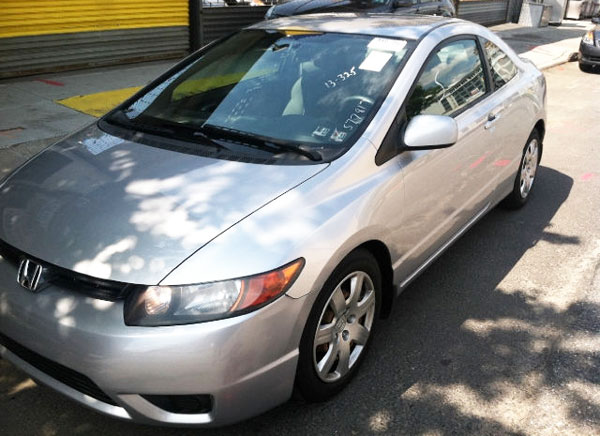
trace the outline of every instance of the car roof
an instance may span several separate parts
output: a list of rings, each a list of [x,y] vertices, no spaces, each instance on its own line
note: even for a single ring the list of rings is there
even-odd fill
[[[299,30],[340,33],[374,35],[386,37],[392,37],[416,40],[434,28],[444,25],[463,22],[463,20],[433,16],[421,16],[377,13],[379,14],[359,13],[319,13],[279,18],[258,23],[247,28],[250,29]]]

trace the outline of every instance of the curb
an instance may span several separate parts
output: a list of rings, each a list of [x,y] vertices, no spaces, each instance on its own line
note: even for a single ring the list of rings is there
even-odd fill
[[[36,154],[43,149],[57,142],[67,136],[66,134],[53,137],[34,140],[30,141],[26,141],[19,143],[0,147],[0,154],[4,151],[11,151],[26,158],[29,158]]]
[[[539,67],[540,71],[548,70],[548,69],[561,65],[572,62],[576,62],[578,58],[578,54],[575,52],[569,54],[566,58],[567,59],[562,59],[555,61],[552,62],[546,65]]]

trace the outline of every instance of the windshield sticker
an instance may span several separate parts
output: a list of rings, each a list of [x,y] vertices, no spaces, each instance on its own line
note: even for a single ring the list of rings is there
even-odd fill
[[[312,136],[319,137],[326,137],[329,133],[331,129],[326,127],[319,126],[312,132]]]
[[[347,133],[345,132],[341,132],[336,129],[335,128],[334,132],[330,138],[332,140],[336,142],[343,142],[345,139],[347,135]]]
[[[392,56],[392,53],[379,51],[373,51],[369,53],[369,54],[361,64],[358,69],[376,72],[380,72],[387,63]]]
[[[332,88],[336,87],[338,82],[343,82],[352,77],[357,75],[356,68],[354,65],[350,70],[342,72],[342,73],[336,75],[336,78],[333,80],[328,80],[324,83],[327,88]]]
[[[104,135],[99,138],[88,138],[78,142],[79,144],[84,145],[91,154],[97,155],[107,150],[125,142],[123,139],[112,136]]]
[[[406,47],[407,43],[406,41],[393,39],[376,37],[372,39],[370,43],[368,44],[368,48],[375,50],[391,52],[400,52]]]

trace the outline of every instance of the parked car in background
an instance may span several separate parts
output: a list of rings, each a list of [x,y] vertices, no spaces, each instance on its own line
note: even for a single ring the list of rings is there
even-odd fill
[[[438,15],[446,17],[454,17],[456,14],[455,6],[451,0],[291,0],[272,6],[266,13],[265,18],[270,19],[281,17],[304,14],[328,12],[359,12],[382,13],[419,14],[430,15]]]
[[[346,386],[360,368],[380,318],[389,314],[395,297],[472,225],[500,202],[511,208],[523,207],[533,192],[545,131],[546,80],[533,64],[522,61],[497,35],[480,25],[456,19],[389,15],[321,14],[261,22],[194,53],[92,125],[51,146],[9,175],[0,186],[0,354],[35,378],[88,407],[119,418],[154,424],[213,426],[230,424],[263,412],[287,400],[295,389],[309,401],[326,401]]]
[[[595,25],[594,29],[590,29],[583,37],[580,43],[579,56],[579,66],[582,71],[589,72],[595,69],[600,70],[600,17],[596,17],[591,20]]]
[[[226,7],[227,3],[223,0],[202,0],[202,8],[219,7]]]
[[[225,0],[227,5],[230,6],[239,6],[243,5],[256,6],[264,6],[273,4],[274,0]]]

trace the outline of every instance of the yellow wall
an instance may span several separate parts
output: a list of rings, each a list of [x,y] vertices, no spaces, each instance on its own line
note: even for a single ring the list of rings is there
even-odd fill
[[[107,30],[175,26],[188,26],[188,0],[0,0],[0,38],[7,37]]]

